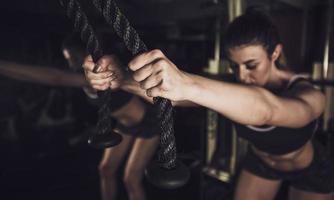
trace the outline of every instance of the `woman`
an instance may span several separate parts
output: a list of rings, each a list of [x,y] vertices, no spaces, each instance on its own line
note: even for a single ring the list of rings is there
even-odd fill
[[[149,51],[137,56],[129,62],[129,67],[133,72],[133,81],[120,79],[109,79],[98,73],[92,73],[93,63],[84,65],[87,77],[92,87],[101,90],[107,89],[111,85],[120,83],[122,88],[147,98],[160,97],[170,99],[174,105],[194,104],[204,106],[217,112],[234,121],[239,136],[248,140],[251,147],[245,159],[235,192],[234,199],[239,200],[245,199],[252,200],[273,199],[283,181],[290,181],[289,198],[295,200],[301,199],[305,200],[312,199],[323,200],[332,198],[334,186],[333,162],[322,153],[321,146],[313,141],[313,135],[317,125],[316,120],[324,112],[325,99],[323,94],[315,88],[303,77],[284,68],[279,62],[282,52],[282,48],[277,29],[266,16],[258,13],[248,13],[237,18],[229,25],[225,37],[224,47],[225,53],[235,73],[238,83],[230,83],[222,81],[213,80],[179,70],[160,50]],[[104,58],[98,62],[106,61],[101,67],[109,66],[109,70],[113,72],[118,69],[118,65],[109,65],[111,62]]]
[[[147,164],[151,159],[159,143],[159,134],[150,129],[150,120],[154,120],[152,106],[142,101],[139,97],[120,90],[111,93],[112,102],[110,103],[112,111],[111,115],[118,121],[114,130],[123,136],[122,142],[118,145],[114,147],[105,149],[102,159],[99,165],[101,194],[102,200],[112,200],[117,198],[117,181],[119,168],[126,156],[128,155],[124,171],[123,180],[130,200],[142,200],[146,199],[142,181],[143,174]],[[79,34],[74,34],[65,39],[62,47],[64,56],[67,60],[70,67],[75,71],[80,69],[86,55],[85,48],[81,42]],[[83,85],[83,89],[90,98],[92,103],[100,104],[95,89]],[[119,45],[114,41],[107,41],[108,38],[115,38],[109,34],[102,31],[99,36],[108,44]],[[120,59],[125,59],[124,56],[113,54],[112,57],[115,62],[120,65]],[[105,47],[104,50],[108,52],[115,52],[113,47]],[[109,73],[108,76],[114,78],[115,76]],[[91,57],[86,58],[91,60]],[[116,85],[113,86],[117,89]]]

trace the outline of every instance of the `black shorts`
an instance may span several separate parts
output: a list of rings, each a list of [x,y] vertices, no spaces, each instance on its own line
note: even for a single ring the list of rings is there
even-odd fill
[[[250,149],[247,154],[243,163],[243,168],[251,173],[260,177],[272,180],[277,180],[288,181],[292,187],[302,190],[310,192],[323,193],[330,193],[334,191],[334,163],[332,158],[326,152],[324,148],[320,143],[313,141],[314,151],[314,156],[312,161],[310,165],[304,169],[293,171],[285,172],[274,169],[269,166],[263,161]]]
[[[156,110],[154,107],[154,105],[146,102],[144,102],[145,108],[145,113],[143,119],[137,124],[133,126],[129,127],[127,127],[118,122],[117,123],[115,127],[115,128],[119,130],[124,134],[130,135],[135,137],[146,138],[151,138],[156,135],[160,134],[159,128],[158,126],[159,124],[157,118]]]

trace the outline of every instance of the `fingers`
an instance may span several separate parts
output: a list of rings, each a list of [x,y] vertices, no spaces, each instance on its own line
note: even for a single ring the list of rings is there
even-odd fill
[[[118,88],[120,85],[120,81],[118,80],[122,75],[119,70],[120,64],[119,60],[114,56],[110,55],[108,55],[100,58],[96,64],[94,62],[91,56],[87,56],[85,59],[83,66],[85,72],[86,78],[87,82],[88,81],[92,88],[99,90],[105,90],[109,88],[114,89]]]
[[[133,79],[138,82],[141,82],[151,76],[158,74],[162,69],[165,64],[165,61],[162,59],[157,59],[152,62],[144,66],[133,73]]]
[[[162,82],[157,86],[159,87],[154,87],[146,90],[146,95],[149,97],[158,97],[167,98],[166,91],[163,90],[162,87],[159,86],[163,83]]]
[[[116,88],[118,87],[118,83],[115,83],[116,78],[117,79],[116,75],[113,75],[108,78],[106,79],[98,79],[100,80],[94,79],[88,79],[89,83],[91,86],[93,88],[97,90],[105,90],[109,88],[114,89],[112,88]]]
[[[91,56],[89,56],[91,55],[87,56],[84,60],[82,67],[83,67],[85,71],[93,71],[95,65],[93,61]]]
[[[117,78],[117,76],[113,74],[107,78],[99,79],[88,79],[91,81],[89,81],[91,85],[102,85],[108,83],[109,83]]]
[[[140,87],[146,92],[147,97],[160,97],[175,101],[184,100],[184,91],[185,77],[182,72],[178,69],[176,65],[172,62],[159,50],[154,50],[139,55],[132,60],[129,64],[129,68],[133,71],[133,79],[137,82],[139,82]]]
[[[132,71],[136,71],[144,66],[145,66],[149,64],[158,59],[165,58],[165,55],[160,51],[162,50],[151,50],[153,51],[146,52],[137,56],[132,60],[128,63],[129,67]]]
[[[159,50],[154,50],[141,54],[136,57],[128,64],[130,69],[134,71],[133,76],[134,80],[140,83],[140,87],[146,91],[146,95],[150,97],[158,97],[156,96],[164,97],[163,81],[164,79],[163,75],[163,71],[168,68],[171,64],[164,54]]]
[[[113,72],[107,71],[105,72],[95,73],[91,71],[85,71],[86,74],[86,78],[90,85],[91,84],[92,86],[96,85],[100,85],[111,81],[115,79],[116,77],[116,76]]]
[[[101,57],[96,64],[99,66],[100,70],[98,72],[109,70],[111,71],[117,69],[121,66],[119,59],[114,55],[106,55],[102,57]]]
[[[157,86],[161,84],[163,79],[163,77],[161,71],[153,75],[148,77],[148,78],[141,82],[140,81],[140,86],[141,88],[146,90]]]
[[[114,76],[114,72],[110,71],[100,72],[101,73],[96,73],[89,71],[86,72],[87,79],[92,80],[98,80],[107,79],[111,77],[113,74]]]
[[[133,79],[138,82],[140,82],[145,89],[147,89],[146,83],[147,84],[150,86],[154,83],[158,84],[157,81],[160,82],[162,79],[162,77],[160,73],[167,68],[168,68],[169,64],[169,63],[166,59],[160,58],[159,58],[148,64],[139,69],[133,73]]]
[[[90,71],[96,73],[107,71],[111,71],[115,69],[120,66],[120,63],[116,56],[110,55],[106,55],[102,57],[98,60],[96,64],[94,62],[91,56],[90,55],[85,58],[82,68],[83,67],[85,71]]]

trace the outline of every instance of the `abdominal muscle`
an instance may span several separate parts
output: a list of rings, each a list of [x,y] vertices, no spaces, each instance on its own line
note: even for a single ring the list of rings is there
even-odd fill
[[[277,170],[284,171],[291,171],[300,170],[305,168],[309,166],[312,161],[314,152],[313,146],[310,140],[307,143],[297,150],[286,154],[280,155],[274,155],[258,150],[256,147],[252,146],[252,148],[255,154],[262,160],[272,168]]]

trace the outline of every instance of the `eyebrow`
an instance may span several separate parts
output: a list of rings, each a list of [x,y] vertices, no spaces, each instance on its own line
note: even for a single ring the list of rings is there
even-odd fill
[[[248,65],[246,64],[250,64],[257,61],[256,60],[256,59],[252,59],[248,60],[242,63],[244,64]],[[231,62],[233,64],[238,64],[233,61],[234,60],[229,59],[228,58],[229,62]]]
[[[256,61],[255,59],[251,59],[249,60],[248,60],[242,63],[247,64],[248,64],[252,63]]]

